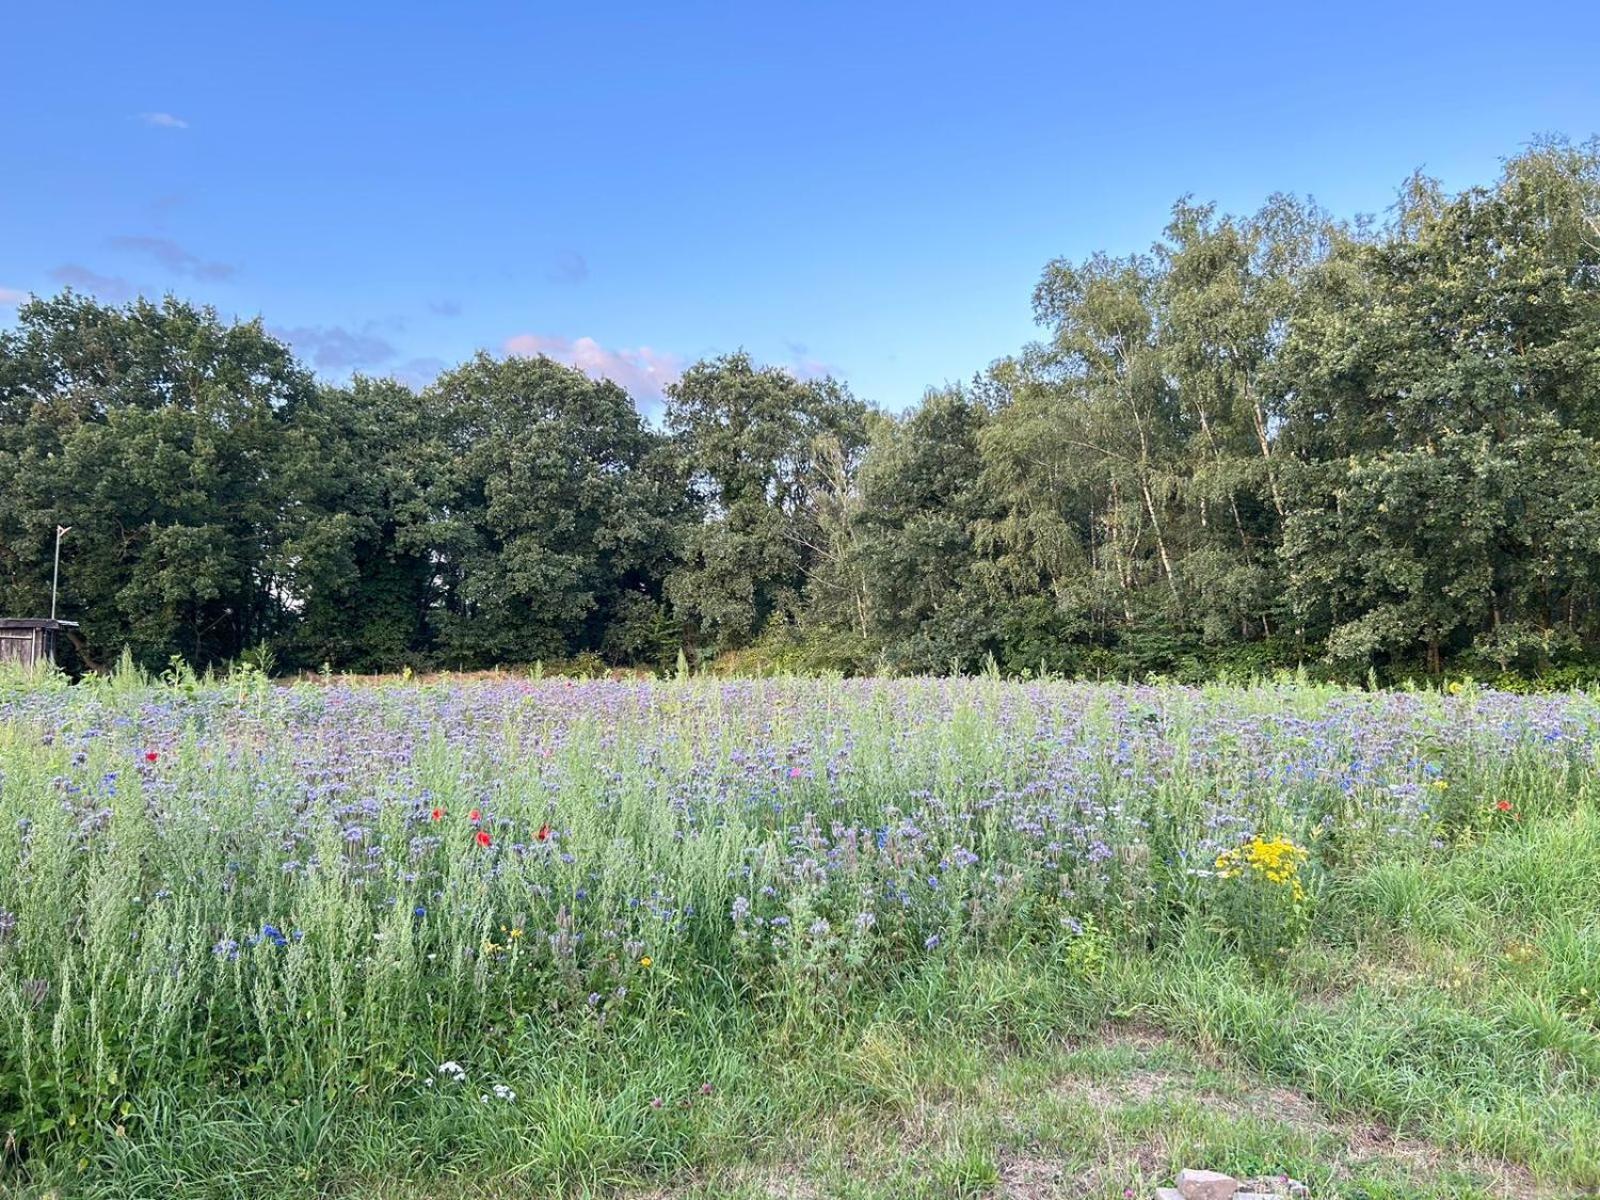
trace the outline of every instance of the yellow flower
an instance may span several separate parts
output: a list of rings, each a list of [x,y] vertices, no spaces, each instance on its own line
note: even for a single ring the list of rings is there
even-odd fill
[[[653,966],[653,960],[650,956],[646,955],[639,959],[639,965],[647,970]]]
[[[516,928],[509,931],[509,938],[513,940],[518,940],[522,938],[524,931],[520,928]]]
[[[1299,868],[1308,857],[1308,852],[1286,838],[1265,839],[1258,836],[1236,849],[1224,852],[1216,861],[1216,869],[1223,879],[1235,878],[1247,871],[1277,886],[1289,887],[1296,901],[1303,899],[1305,892],[1298,879]]]

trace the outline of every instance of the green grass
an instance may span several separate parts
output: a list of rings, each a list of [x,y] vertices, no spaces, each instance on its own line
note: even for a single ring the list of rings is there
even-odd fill
[[[700,900],[717,918],[648,945],[654,965],[627,973],[628,1000],[602,1021],[582,1002],[591,982],[542,973],[534,991],[504,990],[488,969],[514,953],[469,955],[455,976],[430,966],[445,950],[343,877],[280,883],[274,847],[261,847],[263,900],[216,866],[274,835],[280,785],[305,773],[309,744],[335,762],[344,749],[277,730],[279,698],[252,693],[179,704],[148,690],[49,716],[112,730],[131,750],[170,730],[142,788],[180,814],[184,795],[216,798],[181,822],[146,824],[147,793],[118,793],[114,843],[77,851],[52,779],[95,779],[118,761],[98,735],[75,769],[61,740],[39,743],[37,711],[19,707],[0,726],[0,797],[33,817],[32,842],[0,832],[0,902],[34,941],[0,967],[13,1032],[0,1059],[0,1087],[63,1088],[62,1119],[0,1151],[0,1195],[93,1198],[485,1197],[770,1198],[1145,1197],[1187,1165],[1305,1180],[1316,1198],[1570,1197],[1600,1190],[1600,812],[1584,755],[1494,758],[1475,742],[1432,747],[1467,809],[1438,805],[1437,826],[1389,833],[1365,811],[1326,823],[1321,800],[1274,795],[1269,804],[1308,814],[1291,832],[1313,848],[1318,893],[1309,935],[1264,966],[1188,891],[1130,917],[1114,894],[1081,914],[1089,933],[1043,936],[1021,915],[1040,893],[1023,891],[997,922],[929,925],[866,957],[744,957],[724,919],[746,829],[678,835],[668,813],[699,764],[743,746],[741,729],[827,759],[829,731],[853,730],[855,772],[833,786],[864,815],[901,800],[912,777],[938,798],[983,792],[986,778],[1031,778],[1038,764],[1012,760],[980,703],[895,743],[876,697],[817,692],[767,723],[671,688],[612,718],[625,737],[579,722],[558,745],[559,787],[546,796],[527,763],[442,740],[423,743],[396,776],[456,811],[504,778],[590,869],[577,885]],[[537,897],[478,873],[464,850],[437,868],[474,916],[451,935],[473,948],[528,915]],[[214,957],[208,947],[252,903],[305,925],[305,948]],[[1247,777],[1244,751],[1151,785],[1171,812],[1207,813],[1207,787]],[[1203,731],[1208,704],[1269,707],[1258,692],[1162,695],[1170,721],[1148,744]],[[626,765],[643,726],[695,731],[663,742],[664,776]],[[977,842],[988,860],[1023,862],[1031,850],[998,825]],[[820,889],[790,898],[795,923],[840,912]],[[433,1067],[449,1055],[467,1064],[468,1082],[451,1086]],[[161,938],[175,956],[154,973],[144,955]],[[496,1081],[516,1089],[514,1104],[479,1100]],[[1319,693],[1297,699],[1307,710],[1354,701]],[[1492,802],[1513,793],[1519,819],[1499,819]],[[174,893],[171,909],[144,900],[157,881]],[[142,1053],[164,1065],[126,1084]],[[608,824],[582,824],[595,803],[609,804]],[[1113,734],[1091,713],[1089,744]],[[1146,729],[1140,692],[1127,726]],[[410,720],[385,706],[378,729]],[[922,951],[925,928],[942,931],[942,944]],[[1117,847],[1130,873],[1145,861]]]

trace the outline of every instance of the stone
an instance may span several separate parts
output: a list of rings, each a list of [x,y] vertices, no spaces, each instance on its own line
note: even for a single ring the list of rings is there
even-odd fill
[[[1241,1181],[1241,1191],[1235,1195],[1235,1200],[1250,1200],[1254,1197],[1264,1200],[1309,1200],[1310,1190],[1304,1183],[1287,1175],[1279,1174],[1249,1178]]]
[[[1168,1187],[1158,1187],[1156,1191],[1156,1200],[1182,1200],[1181,1194],[1176,1188]]]
[[[1185,1169],[1178,1174],[1177,1191],[1183,1200],[1233,1200],[1240,1187],[1239,1181],[1233,1177],[1220,1173],[1206,1170]]]

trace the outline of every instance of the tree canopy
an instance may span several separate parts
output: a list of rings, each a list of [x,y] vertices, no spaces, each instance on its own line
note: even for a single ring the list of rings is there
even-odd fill
[[[81,622],[77,666],[94,669],[126,649],[143,662],[223,663],[262,645],[284,666],[368,670],[570,659],[658,667],[725,654],[848,671],[1045,670],[1086,674],[1204,673],[1295,665],[1351,678],[1459,671],[1587,679],[1600,654],[1600,146],[1548,140],[1508,160],[1496,181],[1452,195],[1421,175],[1406,181],[1386,220],[1338,220],[1306,201],[1279,195],[1242,217],[1184,198],[1148,250],[1047,263],[1032,297],[1041,335],[966,383],[941,386],[901,413],[872,408],[834,378],[804,379],[735,353],[692,364],[669,389],[660,427],[647,423],[623,390],[545,358],[475,356],[418,391],[392,379],[317,380],[259,321],[234,322],[173,297],[110,307],[70,291],[25,303],[0,339],[0,613],[31,616],[48,610],[54,528],[65,524],[61,615]]]

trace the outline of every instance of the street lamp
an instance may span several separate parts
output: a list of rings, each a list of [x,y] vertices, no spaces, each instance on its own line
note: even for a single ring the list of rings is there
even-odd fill
[[[52,621],[56,619],[60,553],[61,540],[66,533],[70,532],[71,527],[65,527],[58,525],[56,529],[50,617]]]

